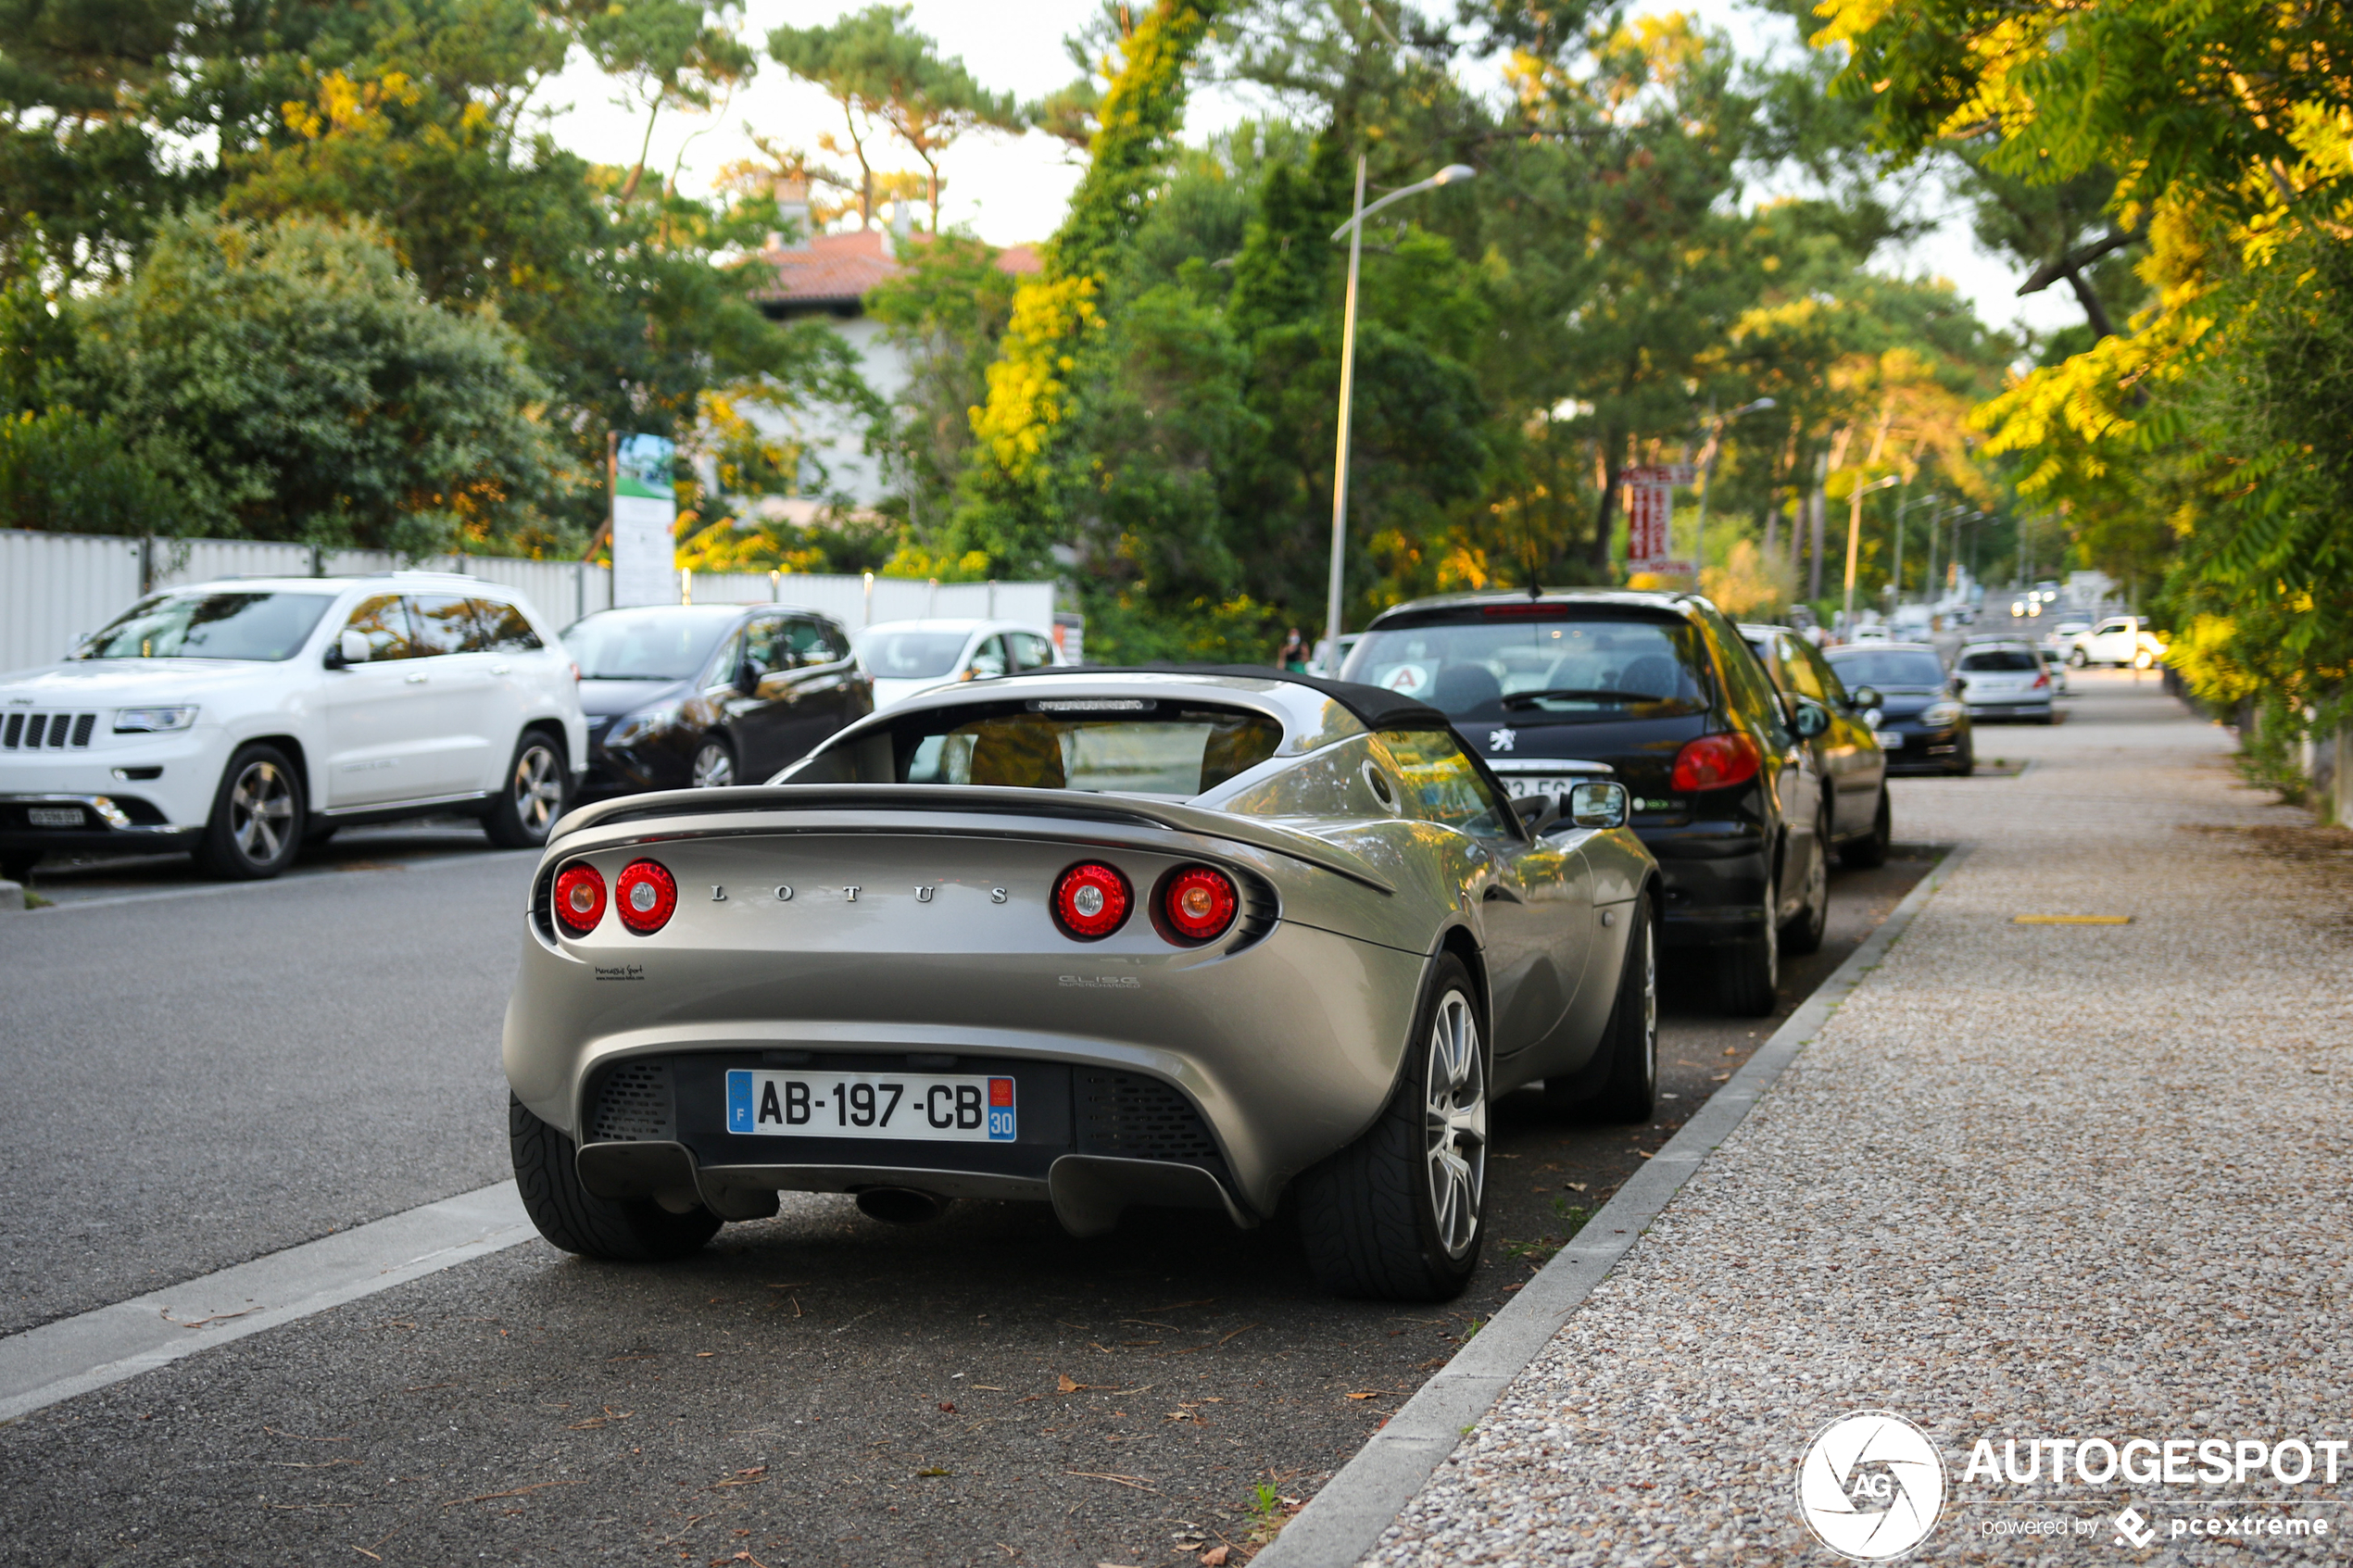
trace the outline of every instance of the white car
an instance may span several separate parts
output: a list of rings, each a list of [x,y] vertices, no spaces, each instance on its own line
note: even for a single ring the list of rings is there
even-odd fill
[[[2021,638],[1973,642],[1964,646],[1955,665],[1955,675],[1972,721],[1991,719],[2020,719],[2047,724],[2054,721],[2054,681],[2041,651],[2032,643]]]
[[[2105,618],[2088,632],[2074,637],[2067,660],[2072,666],[2102,665],[2131,666],[2148,670],[2162,660],[2166,647],[2148,629],[2145,620],[2132,616]]]
[[[141,600],[61,662],[0,676],[0,876],[19,878],[47,851],[188,849],[209,873],[247,881],[278,875],[302,845],[348,822],[448,813],[477,814],[494,844],[528,848],[543,844],[587,760],[586,733],[573,663],[551,628],[510,592],[467,575],[401,571],[360,578],[233,578],[159,592]]]
[[[875,623],[851,634],[852,646],[873,682],[875,710],[883,711],[922,691],[962,681],[1005,676],[1066,662],[1061,658],[1049,631],[1027,623],[1009,621],[934,618]]]

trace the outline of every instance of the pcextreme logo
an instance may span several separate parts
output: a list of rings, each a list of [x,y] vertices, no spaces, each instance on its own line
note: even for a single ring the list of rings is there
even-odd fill
[[[1809,1528],[1826,1547],[1852,1560],[1875,1562],[1898,1558],[1912,1550],[1934,1529],[1944,1505],[1946,1479],[1943,1460],[1926,1433],[1904,1417],[1886,1411],[1859,1411],[1833,1420],[1818,1431],[1805,1452],[1797,1481],[1797,1505]]]

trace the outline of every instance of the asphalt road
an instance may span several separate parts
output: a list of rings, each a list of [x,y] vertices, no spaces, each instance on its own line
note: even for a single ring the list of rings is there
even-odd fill
[[[1314,1290],[1283,1223],[1244,1234],[1206,1214],[1135,1214],[1111,1237],[1071,1241],[1042,1207],[967,1203],[918,1230],[876,1224],[841,1198],[789,1198],[776,1220],[728,1228],[704,1255],[656,1270],[584,1263],[535,1243],[197,1356],[0,1427],[0,1563],[625,1560],[650,1562],[1163,1564],[1230,1542],[1239,1562],[1263,1524],[1314,1490],[1769,1032],[1774,1021],[1725,1021],[1707,1007],[1705,975],[1674,967],[1664,975],[1662,1117],[1651,1128],[1593,1127],[1555,1117],[1529,1092],[1497,1106],[1487,1261],[1464,1298],[1429,1310],[1334,1301]],[[82,1311],[505,1176],[497,1038],[530,857],[491,852],[468,830],[347,832],[282,884],[219,892],[171,864],[51,871],[40,885],[60,907],[3,919],[17,974],[5,1039],[13,1092],[0,1099],[0,1333]],[[1834,874],[1831,941],[1784,972],[1783,1012],[1820,982],[1929,867],[1930,854],[1902,850],[1884,869]]]

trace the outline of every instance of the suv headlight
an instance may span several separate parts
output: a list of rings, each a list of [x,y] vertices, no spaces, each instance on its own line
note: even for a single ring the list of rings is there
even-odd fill
[[[1964,707],[1960,703],[1947,701],[1931,704],[1921,712],[1919,719],[1923,726],[1930,729],[1944,729],[1958,724],[1965,714]]]
[[[117,711],[113,727],[114,733],[164,733],[183,730],[192,725],[199,710],[195,705],[128,709]]]
[[[626,746],[676,721],[681,712],[681,703],[673,701],[642,709],[625,716],[616,722],[605,737],[608,746]]]

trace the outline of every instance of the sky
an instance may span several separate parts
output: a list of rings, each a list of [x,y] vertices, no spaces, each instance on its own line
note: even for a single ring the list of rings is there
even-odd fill
[[[1069,82],[1076,74],[1061,44],[1097,9],[1096,0],[912,0],[913,26],[934,38],[944,55],[960,56],[983,85],[1029,100]],[[944,159],[943,223],[965,226],[997,245],[1042,239],[1054,231],[1079,174],[1062,143],[1034,131],[1020,138],[977,133],[952,147]],[[765,68],[721,114],[692,116],[665,111],[657,121],[648,174],[678,169],[682,190],[701,194],[724,165],[752,154],[747,128],[815,153],[819,132],[840,129],[838,111],[823,94],[762,58]],[[2048,330],[2079,320],[2072,298],[2061,289],[2018,300],[2014,264],[1986,255],[1976,244],[1958,201],[1931,185],[1920,198],[1939,227],[1906,250],[1882,257],[1882,266],[1913,275],[1949,278],[1989,324]],[[577,56],[571,69],[541,90],[558,141],[597,162],[633,163],[645,131],[644,118],[614,107],[612,84]],[[741,32],[757,46],[775,26],[828,23],[845,12],[845,0],[748,0]],[[1185,129],[1189,140],[1211,134],[1266,107],[1244,91],[1213,85],[1192,95]],[[1689,0],[1682,7],[1732,34],[1745,53],[1767,47],[1782,25],[1728,0]],[[897,166],[920,167],[910,153]],[[887,151],[876,166],[895,166]]]

